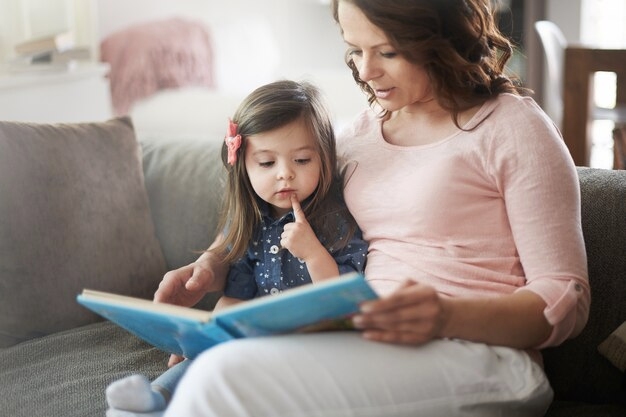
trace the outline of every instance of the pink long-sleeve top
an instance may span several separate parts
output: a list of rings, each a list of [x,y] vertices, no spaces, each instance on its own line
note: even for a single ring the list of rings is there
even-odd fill
[[[554,332],[540,347],[555,345],[579,333],[587,321],[590,300],[586,256],[581,226],[580,191],[576,169],[557,129],[533,99],[504,94],[486,103],[464,127],[467,131],[460,131],[438,142],[420,146],[395,146],[384,140],[380,118],[371,110],[366,110],[338,138],[339,157],[349,166],[345,195],[347,204],[370,244],[365,274],[375,289],[382,294],[392,291],[403,279],[410,278],[436,288],[440,293],[455,297],[497,296],[523,290],[533,291],[548,303],[544,313]]]

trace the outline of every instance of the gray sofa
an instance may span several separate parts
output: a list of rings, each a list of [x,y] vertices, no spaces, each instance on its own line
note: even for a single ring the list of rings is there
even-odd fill
[[[104,389],[109,382],[132,373],[141,372],[152,378],[165,370],[167,355],[145,344],[119,328],[96,317],[75,303],[75,297],[84,287],[151,298],[164,272],[192,261],[212,241],[221,188],[222,168],[219,158],[220,139],[200,141],[173,137],[169,139],[144,137],[137,142],[130,119],[117,119],[101,123],[62,125],[41,125],[0,122],[0,416],[103,417],[105,408]],[[544,352],[546,368],[557,396],[548,416],[626,416],[626,381],[623,373],[597,351],[597,346],[626,319],[626,172],[579,168],[583,202],[583,219],[593,299],[589,324],[578,338]],[[218,294],[209,295],[201,306],[209,309]]]

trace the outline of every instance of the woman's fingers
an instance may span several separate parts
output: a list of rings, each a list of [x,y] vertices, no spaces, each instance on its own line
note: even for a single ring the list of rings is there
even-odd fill
[[[363,305],[361,312],[352,319],[355,327],[364,331],[363,336],[371,340],[407,344],[419,344],[424,343],[438,336],[443,324],[443,315],[442,306],[438,295],[431,287],[412,282],[404,282],[395,292],[384,298]]]

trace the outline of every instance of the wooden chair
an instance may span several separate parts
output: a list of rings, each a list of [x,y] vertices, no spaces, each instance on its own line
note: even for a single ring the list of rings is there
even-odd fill
[[[626,51],[568,46],[565,37],[557,25],[550,21],[545,20],[536,22],[534,26],[543,47],[548,78],[543,99],[543,108],[561,130],[575,163],[583,166],[589,164],[592,145],[592,139],[589,135],[589,122],[596,120],[608,120],[613,122],[615,126],[626,125],[626,109],[624,84],[626,64],[620,61]],[[617,73],[618,82],[616,94],[617,105],[611,109],[596,106],[592,99],[587,86],[594,85],[591,79],[585,80],[586,76],[590,78],[595,71],[613,71]],[[566,71],[566,59],[569,66]],[[563,90],[566,83],[568,90]]]
[[[543,20],[535,22],[534,27],[541,41],[544,53],[548,78],[547,88],[544,95],[544,110],[562,130],[563,105],[564,70],[565,50],[568,46],[566,38],[559,27],[552,21]],[[592,109],[591,116],[594,120],[610,120],[617,124],[626,124],[626,106],[617,106],[614,108],[609,108],[599,107],[594,105]]]
[[[614,147],[614,161],[613,168],[615,169],[626,170],[626,123],[621,125],[617,125],[613,131]]]

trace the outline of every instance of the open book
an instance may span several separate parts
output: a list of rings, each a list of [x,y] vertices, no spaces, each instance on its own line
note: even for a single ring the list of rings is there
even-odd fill
[[[122,327],[161,350],[193,358],[207,348],[232,339],[299,332],[328,330],[347,327],[348,318],[358,311],[360,303],[378,297],[361,274],[352,273],[319,283],[295,288],[276,295],[259,298],[213,312],[183,307],[86,289],[76,298],[79,303]]]

